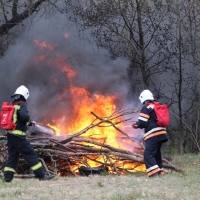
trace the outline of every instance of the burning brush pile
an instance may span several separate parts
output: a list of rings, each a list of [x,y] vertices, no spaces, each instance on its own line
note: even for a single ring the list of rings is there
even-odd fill
[[[69,134],[64,138],[58,135],[55,130],[47,126],[37,125],[32,129],[29,130],[28,138],[31,144],[34,148],[43,164],[46,171],[61,176],[76,176],[80,175],[87,176],[91,174],[128,174],[136,172],[145,172],[145,167],[143,159],[143,144],[130,136],[119,128],[121,124],[131,119],[121,119],[138,111],[133,110],[128,110],[126,111],[118,111],[107,117],[101,117],[92,112],[91,115],[94,119],[92,123],[77,133]],[[16,177],[34,177],[30,172],[30,168],[23,159],[20,159]],[[3,169],[7,155],[6,146],[6,137],[1,135],[1,159],[0,157],[1,170]],[[167,160],[163,158],[164,167],[173,170],[179,171],[179,169]],[[120,146],[117,141],[116,134],[120,134],[124,137],[119,138],[124,145]],[[133,152],[126,149],[127,144],[135,148]],[[108,135],[104,137],[99,135],[98,132],[103,132],[107,132]]]
[[[31,83],[33,93],[32,98],[35,103],[35,111],[34,116],[39,119],[38,125],[30,129],[27,137],[38,155],[46,171],[61,176],[71,176],[97,174],[124,174],[133,173],[138,171],[145,172],[145,167],[143,159],[143,155],[144,145],[141,139],[142,135],[138,138],[131,126],[131,120],[134,113],[138,113],[138,110],[116,110],[117,107],[124,107],[116,103],[122,101],[123,93],[120,97],[119,92],[112,93],[109,88],[118,84],[113,80],[119,80],[114,75],[122,73],[117,71],[116,65],[114,70],[108,73],[108,69],[112,67],[105,66],[107,71],[103,73],[101,68],[89,69],[88,73],[91,77],[85,77],[86,73],[83,65],[77,70],[68,63],[69,58],[59,55],[60,49],[58,44],[53,46],[44,42],[34,40],[35,56],[28,61],[22,68],[23,72],[28,75],[22,77],[23,82]],[[0,136],[0,170],[2,171],[7,157],[6,142],[6,136]],[[29,167],[25,161],[21,157],[17,170],[17,176],[22,177],[33,177]],[[175,166],[165,159],[163,159],[165,168],[169,168],[175,170],[179,170]],[[44,76],[44,71],[48,71],[48,76]],[[105,83],[101,88],[98,82]],[[45,92],[50,88],[54,92]],[[68,41],[68,34],[64,36]],[[97,74],[102,76],[96,79]],[[38,77],[43,77],[41,78],[37,83]],[[38,86],[38,82],[44,84]],[[79,80],[84,77],[84,81]],[[66,42],[67,46],[71,44]],[[46,86],[41,89],[42,85]],[[104,75],[108,75],[105,79]],[[84,83],[88,81],[88,85]],[[103,91],[102,93],[95,91]]]

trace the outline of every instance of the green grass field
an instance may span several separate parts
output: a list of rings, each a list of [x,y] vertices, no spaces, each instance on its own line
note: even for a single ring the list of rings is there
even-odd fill
[[[6,183],[0,180],[0,199],[9,200],[50,200],[98,200],[102,199],[107,200],[146,200],[144,199],[153,200],[200,200],[200,155],[185,155],[181,156],[172,156],[172,163],[185,171],[183,173],[173,172],[162,177],[148,178],[146,173],[137,173],[129,175],[122,175],[118,176],[110,175],[103,176],[75,177],[71,178],[67,177],[57,177],[49,181],[40,181],[36,179],[20,179],[16,178],[10,183]]]

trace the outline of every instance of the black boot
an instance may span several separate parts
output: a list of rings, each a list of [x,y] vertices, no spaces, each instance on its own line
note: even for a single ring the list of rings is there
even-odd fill
[[[4,175],[2,179],[2,180],[6,182],[11,182],[12,181],[14,176],[14,172],[6,171],[5,173],[4,171]]]
[[[45,174],[42,178],[39,178],[40,181],[53,179],[55,176],[56,175],[49,175]]]

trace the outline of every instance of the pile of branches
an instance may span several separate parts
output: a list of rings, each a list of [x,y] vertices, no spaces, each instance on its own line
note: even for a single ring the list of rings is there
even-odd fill
[[[36,134],[31,134],[27,137],[44,166],[46,172],[57,174],[61,176],[68,176],[87,175],[95,173],[119,174],[126,174],[138,171],[145,171],[143,155],[144,146],[142,142],[138,142],[135,138],[130,137],[129,135],[118,128],[118,124],[132,119],[124,119],[125,116],[139,111],[130,110],[128,111],[120,111],[113,113],[110,117],[102,118],[91,112],[91,113],[95,118],[91,124],[79,132],[69,135],[64,139],[61,137],[48,136],[42,134],[39,136]],[[96,141],[92,138],[86,138],[82,136],[91,129],[97,127],[105,128],[110,126],[114,127],[117,131],[125,136],[126,139],[131,141],[136,147],[135,151],[133,152],[123,149],[116,148],[103,142]],[[16,171],[19,177],[34,177],[27,163],[21,158]],[[0,156],[0,170],[3,170],[7,156],[6,143],[6,136],[1,136],[0,140],[1,140],[0,149],[1,153]],[[182,171],[166,159],[163,158],[163,164],[164,168],[177,171]],[[94,167],[91,166],[91,161],[96,166]]]

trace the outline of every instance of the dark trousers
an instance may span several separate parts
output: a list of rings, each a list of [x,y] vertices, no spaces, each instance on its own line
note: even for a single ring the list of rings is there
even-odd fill
[[[8,154],[8,158],[5,166],[8,167],[15,169],[16,169],[19,159],[20,154],[27,162],[30,167],[31,167],[39,163],[38,157],[37,156],[33,148],[30,144],[26,137],[13,135],[14,134],[7,134],[7,138]],[[35,175],[35,176],[39,178],[44,176],[44,171],[43,167],[41,167],[38,169],[33,171]],[[13,178],[14,173],[10,172],[4,171],[4,176],[6,177],[7,175],[9,179],[12,178]]]
[[[161,148],[163,143],[167,141],[165,140],[159,140],[159,138],[155,137],[153,137],[145,141],[145,146],[144,157],[144,161],[147,169],[153,166],[158,165],[159,168],[162,168],[163,166],[162,161]]]

